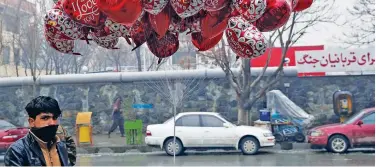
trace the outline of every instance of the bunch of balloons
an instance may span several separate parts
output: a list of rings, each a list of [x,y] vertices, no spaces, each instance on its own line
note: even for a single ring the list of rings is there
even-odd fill
[[[128,44],[134,43],[134,49],[146,43],[150,51],[161,60],[174,54],[179,49],[179,33],[185,33],[191,35],[191,40],[194,46],[200,51],[206,51],[218,44],[224,34],[226,35],[229,45],[238,57],[247,58],[257,57],[263,54],[267,47],[267,42],[262,33],[275,30],[286,24],[292,12],[297,12],[309,8],[314,0],[54,0],[55,4],[53,8],[49,10],[45,16],[45,38],[50,46],[61,52],[69,54],[81,55],[74,51],[74,44],[76,40],[85,40],[88,44],[93,41],[100,46],[109,49],[115,49],[120,38],[125,38]]]

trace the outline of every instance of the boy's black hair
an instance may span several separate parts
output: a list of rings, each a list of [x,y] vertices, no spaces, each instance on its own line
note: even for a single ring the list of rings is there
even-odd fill
[[[30,118],[31,118],[35,119],[37,115],[41,114],[42,113],[52,113],[55,118],[56,116],[56,118],[60,116],[62,112],[61,111],[57,101],[54,99],[50,97],[44,96],[38,96],[38,97],[30,101],[25,108]]]

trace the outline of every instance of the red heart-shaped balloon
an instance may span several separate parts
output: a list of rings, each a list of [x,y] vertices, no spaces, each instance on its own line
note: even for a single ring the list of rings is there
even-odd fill
[[[195,15],[184,19],[184,25],[188,28],[190,29],[189,33],[201,32],[201,17],[202,19],[203,15],[206,15],[206,12],[202,11],[201,11]]]
[[[152,32],[151,26],[150,26],[148,21],[147,20],[148,15],[146,13],[145,15],[141,20],[137,20],[130,29],[130,35],[133,41],[136,45],[136,47],[131,50],[134,50],[140,46],[147,41],[150,36]]]
[[[87,26],[93,27],[97,27],[102,26],[105,20],[105,15],[101,12],[100,11],[97,6],[96,0],[63,0],[62,3],[63,9],[65,13],[69,16],[75,21]]]
[[[119,40],[118,35],[115,33],[109,33],[107,32],[103,29],[95,29],[94,31],[90,33],[91,36],[95,42],[96,43],[100,46],[107,49],[118,49],[116,46]]]
[[[77,55],[81,55],[80,53],[76,53],[73,51],[74,45],[74,40],[68,40],[54,39],[47,36],[45,36],[45,38],[48,44],[53,48],[58,51],[62,53],[69,54]]]
[[[296,6],[292,9],[295,9],[292,11],[297,12],[302,11],[308,8],[313,4],[313,0],[294,0],[298,2],[297,3]]]
[[[98,45],[104,48],[109,49],[120,49],[116,47],[117,44],[119,40],[119,38],[114,39],[110,40],[102,40],[98,38],[94,37],[93,38],[93,39],[97,45]]]
[[[234,6],[235,5],[230,5],[231,9],[230,17],[235,17],[240,16],[240,14]]]
[[[286,0],[268,0],[267,3],[267,8],[265,12],[262,16],[262,17],[257,20],[255,26],[262,32],[266,32],[275,30],[281,27],[287,23],[292,12],[292,9],[290,3]]]
[[[54,0],[54,4],[52,9],[58,9],[63,10],[63,6],[62,1],[64,0]]]
[[[165,58],[173,55],[179,48],[179,42],[178,37],[176,34],[170,33],[166,33],[166,35],[160,39],[158,39],[157,35],[154,31],[148,40],[147,43],[147,44],[150,51],[157,57],[161,59],[161,58]]]
[[[149,13],[155,15],[159,14],[167,5],[169,1],[167,0],[142,0],[143,4],[143,9]]]
[[[61,10],[57,9],[52,9],[46,12],[48,13],[45,16],[44,22],[45,26],[45,35],[55,39],[73,40],[85,38],[86,33],[84,33],[84,27],[74,21],[69,17]]]
[[[123,24],[129,27],[133,25],[140,16],[142,13],[142,2],[139,0],[95,0],[97,1],[97,5],[99,9],[115,22]]]
[[[219,11],[213,12],[208,12],[208,14],[203,17],[200,22],[201,28],[201,30],[203,38],[211,38],[216,36],[221,33],[226,29],[228,22],[230,14],[231,8],[227,7]]]
[[[169,27],[169,32],[172,33],[181,33],[186,31],[188,27],[185,23],[185,20],[181,19],[179,16],[174,13],[172,13],[171,18],[171,19]]]
[[[291,6],[293,10],[294,12],[294,10],[297,5],[299,0],[288,0],[291,1]]]
[[[107,19],[105,23],[105,25],[104,29],[107,34],[115,34],[117,38],[118,37],[125,37],[129,35],[129,28],[124,25],[115,22],[110,19]]]
[[[250,22],[253,22],[260,18],[264,13],[266,9],[267,4],[267,0],[234,0],[234,6],[236,10],[240,13],[240,15]]]
[[[252,58],[260,56],[265,53],[267,47],[267,43],[265,38],[261,32],[254,26],[248,23],[247,21],[240,17],[234,17],[229,20],[228,28],[226,30],[226,34],[227,40],[231,49],[237,54],[237,56],[244,58]]]
[[[223,0],[204,0],[204,10],[209,11],[217,11],[222,9],[227,6],[228,2],[229,2],[231,1]]]
[[[204,1],[202,0],[171,0],[170,3],[172,7],[178,15],[182,18],[186,18],[192,16],[196,14],[201,10],[203,9],[204,5]]]
[[[163,37],[168,30],[169,28],[171,18],[170,17],[170,12],[169,8],[165,8],[163,11],[156,15],[150,14],[149,13],[148,19],[149,17],[149,22],[151,26],[154,30],[159,36],[159,37]]]
[[[206,51],[210,49],[219,43],[222,38],[223,34],[223,32],[212,38],[202,38],[204,37],[200,34],[202,33],[192,33],[191,37],[192,39],[192,44],[198,49],[200,49],[197,51]]]

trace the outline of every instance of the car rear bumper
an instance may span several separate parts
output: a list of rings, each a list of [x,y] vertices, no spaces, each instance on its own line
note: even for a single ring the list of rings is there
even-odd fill
[[[163,142],[161,137],[158,137],[148,136],[146,137],[145,138],[145,144],[149,146],[156,147],[160,147],[162,145],[162,141]]]
[[[260,141],[260,147],[271,147],[275,146],[275,137],[273,136],[269,137],[261,138]]]
[[[327,136],[319,136],[315,137],[311,136],[306,137],[308,138],[308,143],[312,144],[311,145],[324,147],[327,146],[327,142],[328,142]]]

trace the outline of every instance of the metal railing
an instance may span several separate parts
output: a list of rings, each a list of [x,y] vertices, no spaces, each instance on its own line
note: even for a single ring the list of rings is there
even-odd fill
[[[36,85],[68,84],[74,84],[97,83],[120,83],[125,82],[148,81],[166,79],[166,78],[171,80],[175,79],[190,78],[203,78],[207,79],[216,78],[225,78],[225,73],[220,69],[205,69],[201,70],[187,70],[165,71],[159,71],[137,72],[115,72],[101,73],[79,74],[55,75],[47,75],[39,76],[35,82]],[[33,85],[34,83],[32,77],[10,77],[8,78],[0,78],[0,87],[21,86]],[[295,67],[284,67],[284,76],[297,76],[297,71]],[[252,68],[251,73],[252,76],[258,76],[262,72],[262,68]],[[275,67],[269,67],[264,74],[266,76],[273,74],[277,68]],[[232,69],[235,75],[239,74],[239,69]]]

